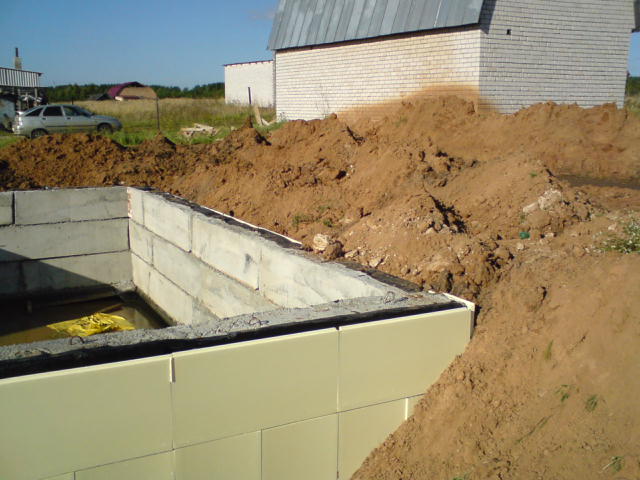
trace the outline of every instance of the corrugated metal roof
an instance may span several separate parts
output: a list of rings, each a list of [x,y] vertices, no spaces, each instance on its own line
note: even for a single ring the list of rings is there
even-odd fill
[[[483,0],[280,0],[274,21],[269,42],[269,49],[274,50],[368,38],[401,33],[473,24],[478,23]]]
[[[40,88],[40,79],[41,73],[24,70],[19,70],[10,68],[0,67],[0,86],[6,86],[28,88]]]

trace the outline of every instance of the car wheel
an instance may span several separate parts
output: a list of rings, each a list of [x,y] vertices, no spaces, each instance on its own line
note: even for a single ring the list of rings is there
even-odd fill
[[[47,135],[47,132],[43,129],[36,129],[31,132],[31,138],[34,139]]]
[[[97,131],[102,134],[108,134],[112,132],[112,127],[108,124],[101,124],[97,126]]]

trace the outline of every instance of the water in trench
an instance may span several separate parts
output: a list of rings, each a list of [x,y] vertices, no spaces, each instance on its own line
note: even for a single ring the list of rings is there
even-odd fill
[[[129,293],[124,295],[90,299],[84,298],[49,300],[24,300],[1,306],[3,312],[0,324],[0,346],[61,338],[69,338],[69,334],[59,332],[48,326],[57,323],[77,319],[98,313],[113,315],[123,318],[136,329],[151,329],[162,328],[167,326],[160,316],[136,294]]]

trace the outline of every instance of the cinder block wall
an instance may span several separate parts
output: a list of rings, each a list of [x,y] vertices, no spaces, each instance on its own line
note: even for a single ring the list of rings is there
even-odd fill
[[[224,69],[225,75],[225,103],[249,104],[248,88],[251,88],[251,95],[252,103],[261,107],[272,107],[274,104],[274,94],[273,61],[262,61],[225,65]]]
[[[134,283],[143,294],[179,324],[194,324],[211,319],[213,315],[221,318],[285,307],[306,307],[342,299],[384,295],[391,291],[400,295],[399,290],[371,279],[368,275],[338,265],[323,263],[299,251],[283,248],[277,243],[264,237],[254,229],[226,224],[220,214],[208,216],[177,198],[130,188],[129,193],[130,237]]]
[[[477,28],[472,28],[414,34],[287,50],[277,51],[275,56],[276,98],[277,115],[288,120],[321,118],[330,114],[400,98],[420,92],[436,94],[449,93],[473,96],[479,84],[480,44],[481,33]]]
[[[7,192],[0,193],[0,298],[6,298],[109,286],[121,291],[133,289],[127,229],[128,225],[127,200],[126,187],[115,187],[108,189],[75,189]]]
[[[592,0],[573,1],[563,0],[485,0],[481,18],[482,27],[480,69],[480,92],[483,105],[490,105],[507,114],[532,104],[551,100],[560,103],[577,103],[584,108],[615,101],[619,107],[623,107],[630,36],[634,21],[632,0],[610,0],[605,2]]]

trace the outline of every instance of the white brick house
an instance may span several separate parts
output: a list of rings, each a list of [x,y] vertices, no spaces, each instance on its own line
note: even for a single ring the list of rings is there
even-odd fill
[[[278,115],[287,119],[313,119],[416,94],[454,93],[473,98],[481,107],[491,106],[506,114],[538,102],[576,103],[586,107],[611,102],[623,106],[630,35],[634,26],[634,0],[316,0],[281,0],[270,38],[270,48],[275,51],[275,100]]]
[[[253,104],[263,107],[274,107],[274,89],[273,60],[267,60],[265,61],[258,61],[241,63],[237,63],[224,65],[225,79],[225,103],[246,104]]]

